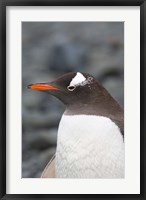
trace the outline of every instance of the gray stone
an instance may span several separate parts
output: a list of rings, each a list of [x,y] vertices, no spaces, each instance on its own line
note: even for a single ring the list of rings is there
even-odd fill
[[[52,146],[56,146],[57,138],[57,130],[55,129],[47,131],[42,131],[38,134],[37,135],[35,139],[31,141],[30,145],[31,145],[33,149],[41,150],[46,149]]]
[[[40,176],[46,165],[55,153],[56,149],[57,148],[52,148],[48,149],[44,151],[37,153],[31,157],[30,158],[29,160],[25,161],[22,162],[22,167],[23,171],[22,176],[23,178],[27,178],[40,177]]]

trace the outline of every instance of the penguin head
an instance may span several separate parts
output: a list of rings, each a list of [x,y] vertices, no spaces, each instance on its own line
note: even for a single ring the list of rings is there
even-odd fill
[[[53,95],[59,99],[66,105],[77,103],[82,103],[87,104],[89,101],[89,97],[91,101],[91,99],[96,97],[97,98],[102,91],[103,94],[103,88],[100,84],[92,75],[86,73],[74,72],[70,72],[72,73],[68,73],[60,77],[53,81],[45,83],[39,83],[27,85],[29,89],[41,91],[46,92],[52,95]]]

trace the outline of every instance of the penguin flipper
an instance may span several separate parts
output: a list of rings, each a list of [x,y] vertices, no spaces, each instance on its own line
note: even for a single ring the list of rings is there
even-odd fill
[[[45,168],[42,173],[40,178],[56,178],[55,173],[55,155],[54,155]]]

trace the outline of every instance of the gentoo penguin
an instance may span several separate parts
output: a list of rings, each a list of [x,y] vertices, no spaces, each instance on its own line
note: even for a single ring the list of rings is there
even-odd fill
[[[77,72],[72,72],[66,74],[51,82],[32,84],[28,86],[29,89],[43,91],[55,96],[65,104],[66,108],[60,122],[58,130],[57,147],[56,154],[48,164],[42,175],[43,178],[54,178],[52,177],[61,178],[124,178],[124,121],[123,110],[119,105],[101,84],[92,76],[90,74]]]

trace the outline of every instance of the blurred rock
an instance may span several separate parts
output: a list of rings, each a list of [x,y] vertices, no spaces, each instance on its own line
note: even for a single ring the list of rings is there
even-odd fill
[[[113,51],[116,51],[121,48],[122,44],[121,39],[117,37],[112,37],[114,38],[110,38],[109,43],[110,46]]]
[[[49,61],[48,62],[48,63],[50,70],[55,71],[61,71],[62,73],[66,73],[72,71],[81,71],[87,66],[88,60],[87,48],[81,43],[70,43],[67,41],[61,38],[57,44],[55,44],[51,52]]]
[[[31,140],[29,141],[31,146],[33,149],[42,150],[46,149],[53,146],[56,146],[57,138],[57,129],[50,129],[52,130],[42,131],[40,134],[40,132],[36,134],[37,133],[32,133],[35,134],[35,140],[34,137],[33,138],[31,142]]]
[[[48,162],[49,162],[54,154],[55,154],[56,148],[50,148],[46,150],[39,153],[37,151],[36,154],[35,154],[26,161],[23,161],[22,163],[22,167],[23,171],[22,176],[24,178],[35,177],[37,177],[35,178],[40,177],[40,176]]]
[[[60,115],[55,112],[54,113],[52,112],[48,112],[48,114],[46,114],[40,113],[36,111],[36,112],[29,113],[25,114],[25,116],[23,118],[23,126],[24,126],[28,128],[35,128],[33,129],[39,128],[43,128],[41,129],[48,128],[52,128],[57,126],[59,122],[61,117],[61,112]]]

